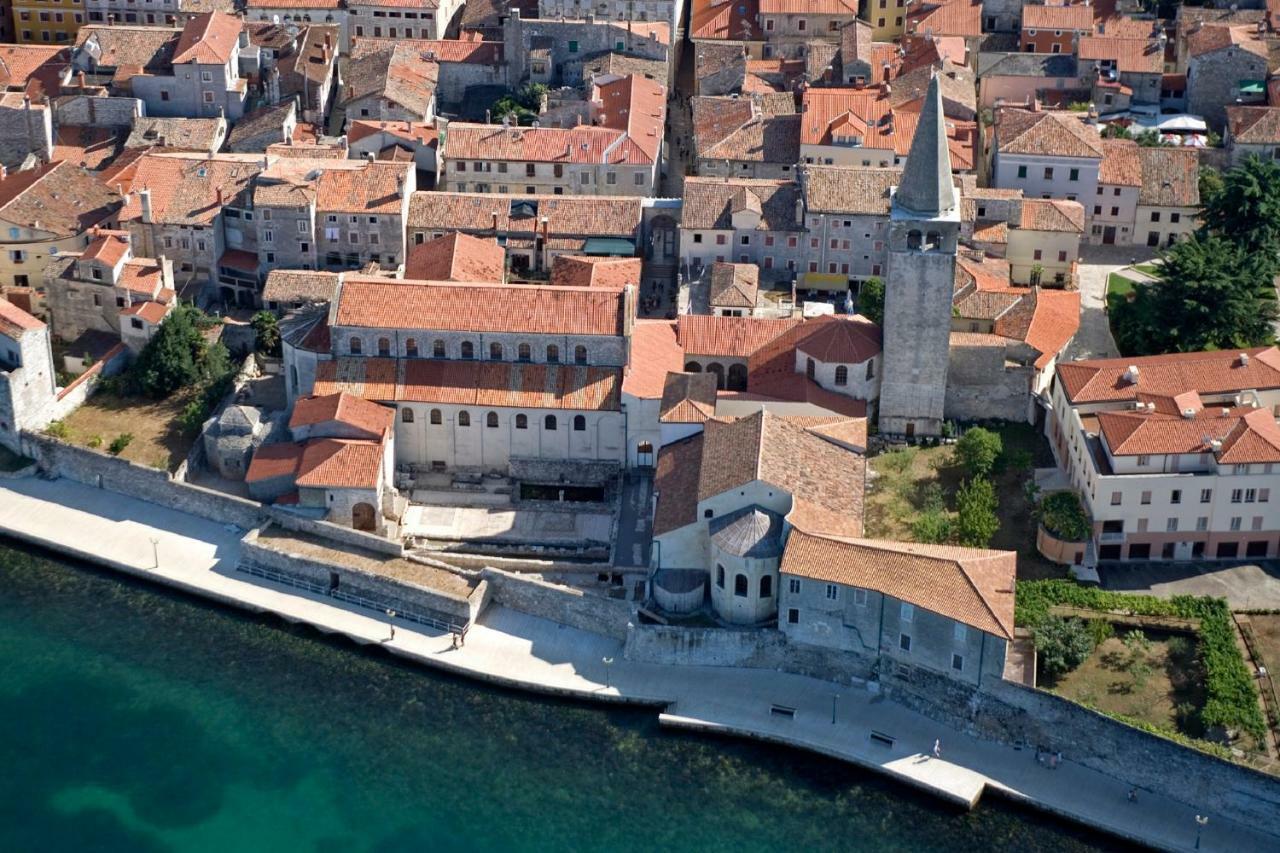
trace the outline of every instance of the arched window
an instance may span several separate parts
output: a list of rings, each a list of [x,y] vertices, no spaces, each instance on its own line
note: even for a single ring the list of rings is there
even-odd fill
[[[772,575],[765,575],[761,577],[759,587],[759,596],[762,598],[767,598],[772,597]]]
[[[531,361],[531,348],[529,344],[525,343],[520,343],[518,346],[518,360],[522,362],[527,362]]]
[[[555,431],[557,428],[557,418],[553,415],[546,415],[544,421],[544,429],[548,431]]]
[[[586,420],[584,415],[576,415],[573,420],[573,431],[586,431]]]
[[[474,359],[474,344],[470,341],[463,341],[461,344],[461,359]]]
[[[805,371],[807,379],[813,380],[815,376],[816,367],[814,359],[808,358],[806,361],[806,367]]]
[[[470,427],[470,419],[469,412],[465,411],[461,411],[458,413],[457,422],[458,426],[463,427]]]
[[[516,429],[522,430],[527,429],[528,423],[528,417],[522,413],[516,415],[515,424]]]
[[[412,338],[408,338],[405,345],[406,353],[406,357],[415,358],[419,355],[416,339]]]
[[[352,355],[358,355],[362,354],[362,340],[358,337],[352,336],[349,341],[349,353]]]
[[[552,344],[547,346],[546,355],[546,361],[549,363],[558,363],[560,359],[559,356],[559,349],[557,345]]]
[[[725,584],[725,568],[721,565],[717,564],[716,581],[716,585],[720,588],[724,588]]]
[[[503,357],[503,348],[501,343],[494,342],[490,344],[489,351],[490,360],[500,361]]]
[[[735,391],[747,391],[748,378],[747,367],[743,364],[734,364],[729,367],[726,381],[728,390]]]
[[[499,424],[499,419],[496,412],[489,412],[486,417],[486,426],[489,428],[498,428]]]
[[[441,339],[437,339],[433,341],[432,350],[432,354],[433,358],[446,358],[446,347],[445,342]]]
[[[696,362],[688,362],[685,366],[685,372],[694,373],[698,373],[702,372],[702,368],[700,364]]]
[[[383,357],[389,357],[391,354],[391,343],[389,338],[381,337],[378,341],[377,346],[378,356]]]
[[[404,423],[414,423],[414,413],[412,409],[406,407],[401,410],[401,421]]]
[[[717,383],[717,388],[721,390],[725,389],[725,378],[723,366],[717,362],[713,362],[707,365],[706,371],[716,376]]]
[[[583,345],[576,345],[574,352],[574,359],[576,364],[582,365],[587,363],[587,348]]]
[[[432,409],[430,412],[429,420],[431,424],[436,425],[442,424],[442,413],[440,409]]]
[[[868,361],[866,371],[866,379],[869,380],[873,379],[875,374],[875,366],[874,357]]]
[[[735,576],[734,591],[734,596],[746,597],[749,593],[749,583],[745,574],[738,574]]]
[[[836,367],[834,381],[836,386],[846,386],[848,383],[848,368],[844,365],[840,365]]]

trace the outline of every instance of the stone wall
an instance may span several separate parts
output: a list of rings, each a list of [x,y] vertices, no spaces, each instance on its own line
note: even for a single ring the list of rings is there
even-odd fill
[[[921,713],[985,739],[1009,743],[1022,742],[1062,753],[1066,759],[1194,807],[1280,835],[1280,779],[1234,764],[1127,725],[1052,694],[999,679],[988,679],[981,689],[930,671],[899,665],[881,668],[880,679],[890,698]]]
[[[143,102],[134,98],[76,95],[59,99],[54,102],[54,122],[58,127],[79,126],[131,128],[135,117],[144,115]]]
[[[51,437],[26,431],[21,434],[21,453],[36,461],[41,471],[87,485],[118,493],[218,522],[248,529],[258,526],[264,518],[264,508],[254,502],[194,485],[172,480],[167,472],[133,463],[123,459],[72,445]]]
[[[512,479],[528,483],[543,484],[565,482],[577,485],[596,485],[607,486],[616,483],[622,467],[618,462],[609,460],[573,460],[512,457],[510,461],[510,475]]]
[[[586,631],[625,640],[633,612],[632,605],[626,601],[607,598],[580,590],[486,567],[480,575],[492,588],[492,600],[499,605]]]
[[[290,581],[313,591],[330,590],[334,575],[338,580],[337,591],[333,595],[341,600],[353,600],[360,604],[370,604],[379,611],[392,610],[405,619],[441,623],[461,628],[469,624],[474,615],[478,613],[487,591],[477,586],[467,598],[454,597],[429,588],[398,581],[357,569],[339,560],[329,561],[287,553],[262,544],[258,538],[258,530],[253,530],[243,539],[239,569],[250,573],[282,576]]]
[[[770,669],[847,683],[857,679],[869,679],[873,673],[874,657],[788,641],[778,630],[741,630],[634,624],[628,627],[624,655],[629,661],[670,665],[729,666]]]
[[[33,103],[28,99],[19,100],[15,106],[0,106],[0,163],[12,169],[20,165],[28,155],[34,153],[43,160],[48,160],[52,157],[53,143],[52,111],[45,105]]]
[[[970,346],[953,344],[950,348],[945,397],[945,417],[952,420],[971,421],[996,419],[1017,422],[1029,422],[1032,415],[1030,394],[1034,367],[1010,367],[1005,365],[1006,349],[998,346]]]

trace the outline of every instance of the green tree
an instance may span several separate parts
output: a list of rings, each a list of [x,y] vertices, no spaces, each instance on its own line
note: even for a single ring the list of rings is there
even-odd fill
[[[1000,521],[997,515],[998,501],[994,487],[990,480],[983,478],[974,478],[962,484],[956,492],[956,503],[958,514],[956,526],[957,538],[962,545],[973,547],[987,547],[999,527]]]
[[[965,432],[955,445],[955,456],[971,477],[985,477],[991,473],[1003,450],[1002,440],[999,434],[981,427],[975,427]]]
[[[181,306],[172,312],[141,352],[134,367],[133,376],[140,389],[149,396],[164,397],[181,388],[195,384],[200,377],[200,367],[207,345],[199,330],[197,320],[198,310],[189,306]]]
[[[1200,199],[1202,206],[1208,206],[1224,188],[1224,180],[1221,172],[1213,167],[1203,166],[1198,171],[1198,186]]]
[[[1119,347],[1127,356],[1263,345],[1272,341],[1277,305],[1270,285],[1275,267],[1273,255],[1215,235],[1195,235],[1168,248],[1157,271],[1157,282],[1135,285],[1132,300],[1113,299],[1110,306],[1112,329]]]
[[[1242,164],[1227,171],[1222,177],[1222,188],[1208,199],[1202,198],[1201,220],[1206,231],[1235,243],[1248,252],[1265,253],[1271,273],[1276,269],[1276,254],[1280,246],[1280,165],[1251,155]]]
[[[878,277],[873,276],[864,281],[859,291],[858,306],[859,313],[878,325],[883,326],[884,316],[885,288],[883,281]]]
[[[1127,655],[1123,665],[1124,670],[1133,678],[1135,686],[1140,688],[1144,685],[1152,670],[1149,658],[1151,643],[1142,631],[1134,629],[1129,631],[1123,636],[1122,641],[1127,651]]]
[[[1157,130],[1149,129],[1141,132],[1133,137],[1139,146],[1146,147],[1170,147],[1171,143],[1164,140]]]
[[[1048,616],[1033,629],[1033,640],[1039,659],[1039,669],[1051,677],[1056,677],[1074,669],[1087,660],[1094,648],[1094,639],[1089,627],[1083,620]]]
[[[954,526],[952,520],[944,511],[936,509],[930,509],[921,514],[912,525],[912,537],[915,542],[930,544],[943,544],[952,540],[954,533]]]
[[[506,94],[495,101],[490,108],[490,117],[493,122],[499,122],[504,118],[510,118],[517,124],[528,125],[538,118],[542,104],[542,99],[548,90],[544,84],[530,82],[514,92]]]
[[[251,323],[256,335],[256,350],[268,356],[277,357],[281,356],[281,341],[277,317],[271,312],[263,310],[256,313],[253,317]]]

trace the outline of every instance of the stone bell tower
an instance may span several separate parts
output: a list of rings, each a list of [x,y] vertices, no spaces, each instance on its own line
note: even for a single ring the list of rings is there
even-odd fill
[[[957,248],[960,220],[959,200],[952,176],[944,115],[937,76],[931,80],[901,179],[892,196],[883,331],[884,366],[878,413],[879,431],[888,436],[936,436],[942,432]]]

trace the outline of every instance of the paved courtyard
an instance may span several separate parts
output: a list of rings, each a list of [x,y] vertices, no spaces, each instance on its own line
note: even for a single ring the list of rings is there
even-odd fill
[[[1116,246],[1082,245],[1078,269],[1078,278],[1081,297],[1081,324],[1078,332],[1067,350],[1067,359],[1117,357],[1119,353],[1110,331],[1108,315],[1105,310],[1107,281],[1110,274],[1134,261],[1142,262],[1152,258],[1152,250],[1144,246]]]
[[[1107,589],[1128,592],[1141,592],[1163,597],[1178,595],[1206,595],[1226,598],[1233,609],[1280,609],[1280,565],[1275,561],[1263,561],[1259,563],[1237,563],[1219,566],[1210,563],[1149,561],[1138,563],[1104,563],[1099,566],[1102,586]]]
[[[402,528],[407,535],[447,541],[482,538],[531,543],[561,541],[592,541],[606,543],[611,541],[613,515],[607,512],[588,512],[532,510],[525,509],[445,506],[411,505],[404,516]]]

